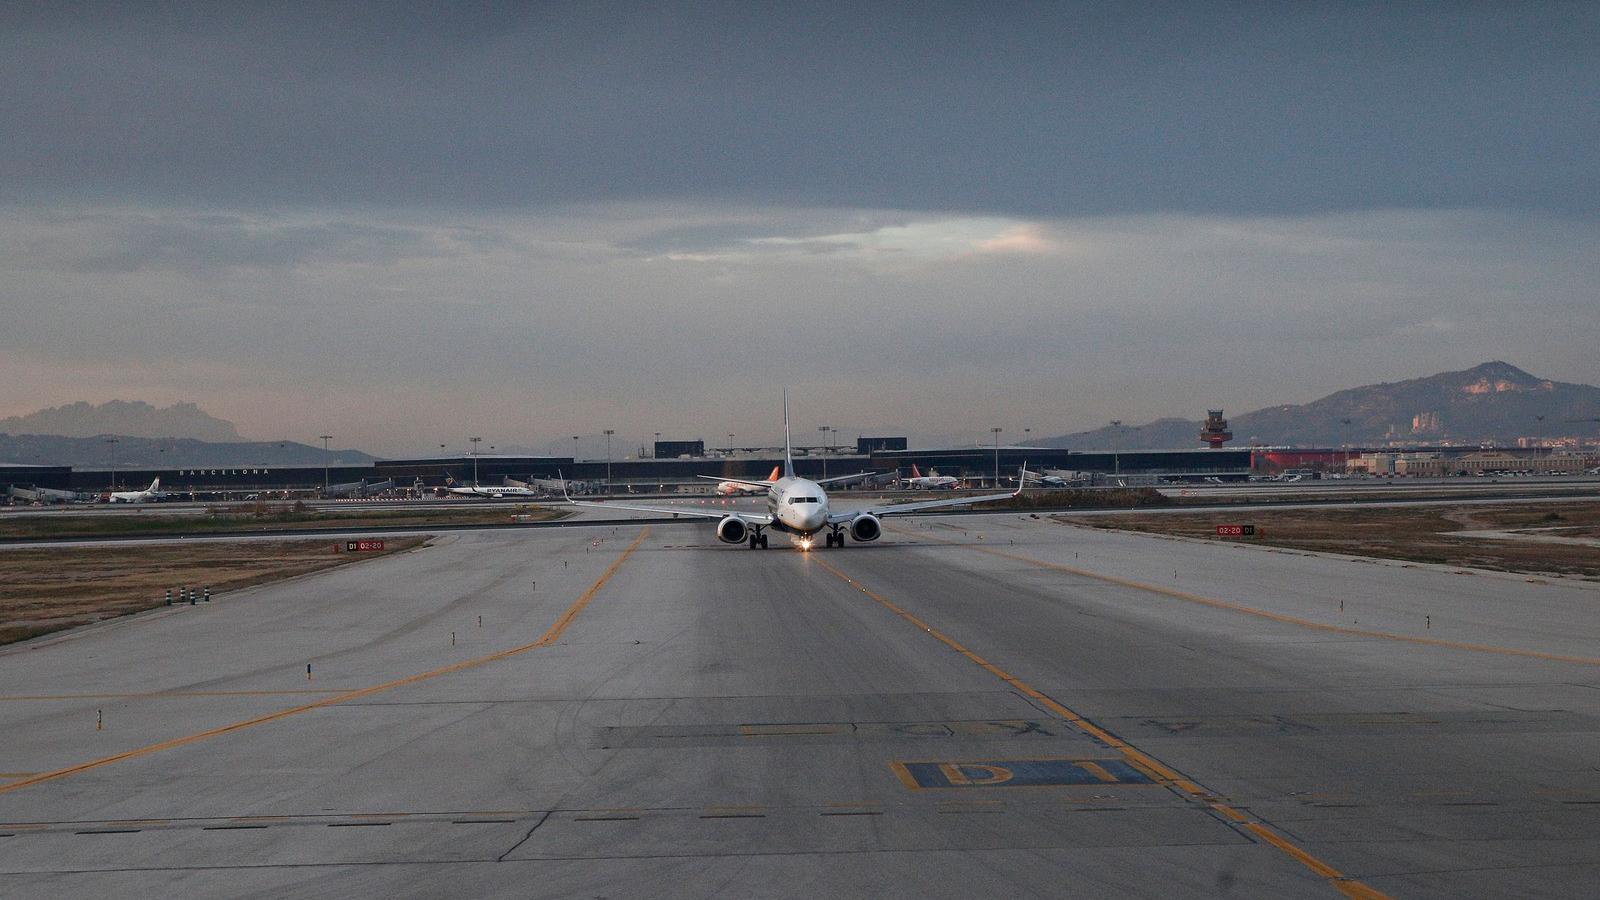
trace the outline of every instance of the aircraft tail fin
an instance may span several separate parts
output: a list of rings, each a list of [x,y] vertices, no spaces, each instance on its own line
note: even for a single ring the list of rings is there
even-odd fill
[[[789,409],[787,388],[785,388],[783,396],[783,413],[785,437],[785,452],[783,473],[785,477],[794,477],[794,471],[790,432]]]
[[[774,482],[780,478],[780,467],[775,465],[772,471],[766,480],[770,482]]]
[[[160,478],[156,477],[148,489],[151,492],[155,492],[159,490],[160,482]]]
[[[922,477],[917,466],[914,462],[911,467],[912,478],[918,478]]]

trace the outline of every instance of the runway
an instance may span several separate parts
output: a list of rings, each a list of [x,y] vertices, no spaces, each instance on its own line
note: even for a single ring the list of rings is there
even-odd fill
[[[881,543],[808,553],[723,546],[693,525],[451,533],[432,547],[221,598],[208,607],[165,609],[0,649],[0,895],[650,897],[1291,896],[1575,896],[1600,880],[1600,586],[1103,532],[1018,514],[898,520]]]

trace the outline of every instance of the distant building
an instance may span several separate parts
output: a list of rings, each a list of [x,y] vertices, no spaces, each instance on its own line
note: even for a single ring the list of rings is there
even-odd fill
[[[908,449],[908,442],[906,437],[857,437],[857,453],[861,455],[869,455],[876,452],[891,451],[903,451]]]
[[[1433,434],[1442,431],[1441,419],[1437,412],[1422,412],[1412,417],[1411,430],[1412,434]]]
[[[1227,420],[1223,416],[1223,409],[1208,410],[1208,416],[1200,433],[1200,439],[1214,449],[1220,449],[1224,443],[1232,439],[1233,435],[1229,428]]]
[[[703,440],[691,441],[658,441],[654,442],[653,459],[673,459],[684,457],[698,458],[705,456],[705,445]]]

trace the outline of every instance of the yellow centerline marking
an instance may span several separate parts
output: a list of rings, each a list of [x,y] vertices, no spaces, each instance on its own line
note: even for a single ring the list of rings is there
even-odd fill
[[[1074,566],[1050,562],[982,546],[968,544],[941,538],[923,531],[923,536],[945,544],[992,555],[1023,563],[1215,608],[1312,629],[1349,636],[1378,639],[1429,646],[1600,667],[1600,658],[1569,655],[1524,649],[1399,634],[1330,624],[1283,613],[1279,613],[1177,590],[1159,585],[1095,572]],[[913,536],[917,533],[894,529],[898,533]]]
[[[854,587],[870,599],[958,653],[1089,736],[1122,754],[1128,763],[1144,771],[1157,781],[1181,793],[1215,813],[1237,824],[1305,866],[1346,896],[1363,900],[1387,900],[1387,895],[1347,876],[1300,848],[1268,826],[1252,819],[1244,813],[1133,745],[1094,724],[1069,708],[983,658],[933,626],[846,575],[825,560],[817,559],[816,564],[839,579]]]
[[[222,726],[117,753],[87,762],[38,774],[16,782],[0,785],[0,794],[85,772],[115,763],[156,753],[296,715],[487,664],[554,643],[644,540],[651,528],[645,525],[634,540],[582,595],[535,641],[505,650],[359,689],[348,691],[313,702],[242,720]]]

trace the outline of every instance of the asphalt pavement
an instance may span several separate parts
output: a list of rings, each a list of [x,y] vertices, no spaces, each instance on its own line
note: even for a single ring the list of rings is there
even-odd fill
[[[717,544],[709,526],[619,526],[446,534],[423,549],[185,606],[125,618],[0,649],[0,896],[472,897],[1473,896],[1585,896],[1600,879],[1600,585],[1295,553],[1257,547],[1103,532],[1016,514],[899,520],[879,543],[801,553],[776,536],[766,552]]]

